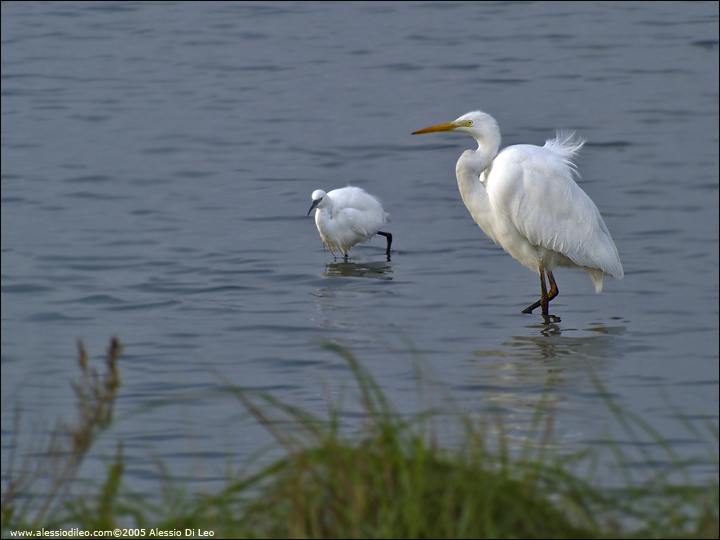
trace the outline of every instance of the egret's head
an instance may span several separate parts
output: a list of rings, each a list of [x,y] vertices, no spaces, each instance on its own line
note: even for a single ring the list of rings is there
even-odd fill
[[[499,133],[499,128],[495,119],[490,115],[480,111],[474,111],[466,114],[453,121],[428,127],[416,131],[411,134],[420,134],[444,131],[455,131],[469,134],[476,138],[481,137],[488,133]]]
[[[420,134],[444,131],[451,131],[465,133],[473,137],[478,143],[479,147],[485,148],[494,156],[497,152],[499,148],[501,140],[500,130],[496,121],[492,116],[480,111],[474,111],[466,114],[451,122],[436,125],[421,129],[411,134]]]
[[[310,209],[307,215],[308,215],[316,208],[322,208],[327,206],[328,202],[328,198],[326,193],[322,190],[315,190],[311,196],[313,201]]]

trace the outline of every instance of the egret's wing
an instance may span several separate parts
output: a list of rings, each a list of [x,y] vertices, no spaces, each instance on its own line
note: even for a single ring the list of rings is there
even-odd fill
[[[542,148],[529,145],[516,145],[506,149],[496,157],[486,181],[488,195],[495,207],[502,210],[513,225],[531,244],[561,253],[580,266],[600,269],[616,277],[622,277],[623,272],[615,245],[598,210],[592,201],[573,179],[574,169],[568,156],[547,147]]]
[[[372,236],[376,234],[385,223],[384,213],[380,209],[380,212],[369,212],[361,209],[353,208],[346,208],[339,211],[334,218],[338,221],[339,228],[352,231],[364,240],[369,240]]]
[[[387,222],[387,215],[384,211],[379,200],[362,189],[355,187],[347,187],[332,191],[328,194],[334,201],[333,219],[338,220],[338,224],[342,229],[351,230],[356,234],[366,240],[375,234]]]

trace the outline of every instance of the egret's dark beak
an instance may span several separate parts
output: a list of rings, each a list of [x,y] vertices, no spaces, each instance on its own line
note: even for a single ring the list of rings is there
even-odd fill
[[[308,215],[313,211],[322,199],[315,199],[317,200],[313,200],[313,202],[307,214]]]

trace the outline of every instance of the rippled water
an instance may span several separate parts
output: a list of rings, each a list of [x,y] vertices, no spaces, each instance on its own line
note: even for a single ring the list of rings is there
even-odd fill
[[[718,422],[718,3],[178,3],[2,3],[2,465],[16,439],[11,420],[19,405],[25,433],[46,429],[58,415],[74,413],[69,380],[76,376],[75,341],[80,337],[98,358],[114,334],[125,344],[118,420],[87,466],[91,469],[123,439],[131,484],[156,486],[159,458],[173,475],[204,483],[225,477],[227,464],[239,467],[270,439],[235,403],[214,393],[226,383],[271,390],[277,397],[322,415],[331,405],[342,404],[349,428],[358,424],[351,379],[343,360],[322,345],[328,339],[348,347],[375,376],[398,410],[411,415],[439,396],[479,419],[499,412],[509,434],[523,444],[536,402],[552,375],[553,433],[561,449],[603,448],[610,435],[636,460],[645,448],[661,464],[668,456],[646,433],[631,437],[604,404],[596,379],[619,406],[645,419],[681,457],[706,456],[714,441],[704,426]],[[454,177],[454,163],[473,140],[457,135],[409,136],[415,129],[450,120],[477,108],[496,116],[507,144],[544,142],[558,127],[574,129],[589,140],[578,160],[583,187],[600,209],[618,247],[627,277],[608,281],[598,296],[585,272],[557,271],[561,294],[552,304],[563,322],[546,327],[540,318],[519,313],[539,295],[537,278],[485,237],[463,206]],[[380,198],[391,215],[392,261],[385,261],[383,238],[355,248],[347,263],[324,252],[313,219],[306,215],[313,189],[329,190],[349,184],[361,186]],[[417,393],[416,365],[436,388],[427,399]],[[700,460],[698,475],[718,474],[710,462]],[[677,417],[679,412],[700,429],[692,434]]]

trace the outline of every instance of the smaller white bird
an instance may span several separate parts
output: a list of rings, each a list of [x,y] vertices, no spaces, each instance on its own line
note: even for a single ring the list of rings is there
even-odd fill
[[[387,223],[388,215],[383,209],[379,200],[360,188],[349,186],[333,190],[328,193],[322,190],[315,190],[312,194],[312,203],[308,215],[316,209],[315,218],[317,227],[324,245],[328,247],[333,255],[337,247],[347,259],[349,249],[359,242],[367,242],[376,234],[384,236],[387,240],[386,254],[389,258],[392,239],[392,234],[379,230]]]

